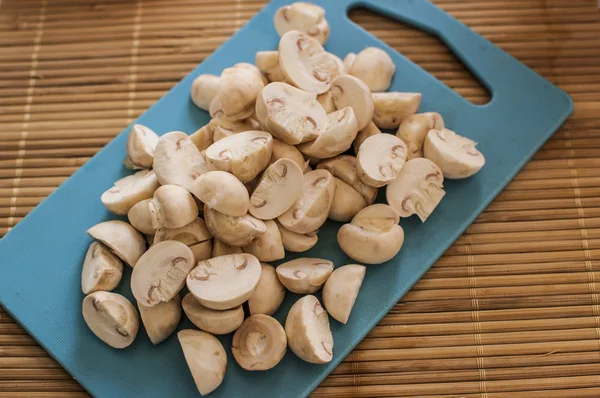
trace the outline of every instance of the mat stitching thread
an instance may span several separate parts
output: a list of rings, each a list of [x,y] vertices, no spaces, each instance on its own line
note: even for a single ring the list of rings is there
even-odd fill
[[[356,350],[353,350],[352,353],[351,358],[352,380],[353,383],[352,388],[353,393],[356,397],[360,397],[361,395],[359,383],[359,379],[358,358],[355,358],[359,355],[358,354]]]
[[[131,63],[129,69],[128,97],[127,114],[128,118],[127,125],[131,124],[134,119],[134,104],[136,93],[138,74],[138,60],[139,50],[142,13],[143,13],[143,0],[138,0],[136,3],[136,10],[134,20],[132,35],[132,46],[130,54],[130,59]]]

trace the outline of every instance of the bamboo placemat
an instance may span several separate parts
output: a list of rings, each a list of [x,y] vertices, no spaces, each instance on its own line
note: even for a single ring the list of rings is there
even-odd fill
[[[572,94],[576,112],[437,264],[317,390],[314,396],[509,397],[600,397],[600,137],[600,13],[593,0],[438,0],[437,4]],[[0,234],[4,234],[89,158],[238,29],[264,5],[264,1],[158,0],[0,0]],[[78,384],[0,308],[0,397],[87,397]],[[365,11],[352,11],[351,18],[385,40],[473,102],[484,103],[489,95],[436,39]]]

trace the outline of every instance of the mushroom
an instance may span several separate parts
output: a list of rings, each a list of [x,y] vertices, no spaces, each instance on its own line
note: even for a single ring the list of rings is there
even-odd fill
[[[244,321],[238,330],[234,333],[232,343],[232,353],[235,359],[242,368],[246,370],[253,371],[267,370],[273,368],[282,360],[287,348],[287,339],[285,331],[281,324],[275,319],[270,316],[262,314],[257,314],[251,316]]]
[[[249,68],[245,66],[236,66],[224,69],[221,74],[217,94],[221,104],[221,108],[225,116],[231,119],[236,120],[247,118],[254,113],[255,102],[259,93],[264,87],[264,83],[262,79],[262,75],[258,69]]]
[[[113,213],[119,215],[126,215],[135,204],[145,199],[151,198],[154,192],[159,186],[155,173],[150,170],[143,170],[131,175],[127,176],[115,182],[113,187],[104,192],[101,197],[101,201],[106,208]]]
[[[241,247],[229,245],[217,239],[214,239],[214,243],[212,249],[212,253],[211,257],[217,257],[229,254],[240,254],[244,252]]]
[[[443,173],[444,177],[451,179],[461,179],[469,177],[478,172],[485,165],[485,159],[482,153],[476,149],[477,143],[469,138],[458,135],[454,131],[447,129],[429,131],[426,137],[424,145],[424,154],[426,158],[432,161],[440,168]]]
[[[267,167],[272,153],[272,136],[268,133],[260,131],[246,131],[222,139],[212,144],[206,151],[206,156],[209,162],[215,166],[219,170],[230,172],[242,182],[249,182]]]
[[[391,85],[391,81],[394,75],[396,67],[392,59],[386,52],[379,48],[373,47],[367,47],[356,55],[351,62],[351,66],[348,70],[348,73],[362,80],[372,92],[382,92],[387,90]]]
[[[110,346],[114,348],[120,349],[128,347],[134,341],[138,331],[139,325],[139,319],[138,314],[133,305],[126,298],[119,294],[110,292],[98,291],[86,296],[83,301],[82,308],[83,317],[90,330],[101,340]]]
[[[154,237],[153,245],[163,241],[172,240],[181,242],[189,246],[212,239],[212,237],[203,219],[198,217],[190,223],[178,228],[170,228],[162,227],[156,230]]]
[[[178,293],[174,298],[167,302],[162,302],[152,307],[148,307],[140,303],[138,305],[141,319],[149,338],[152,344],[156,345],[167,339],[176,329],[180,322],[182,313],[181,298]]]
[[[248,211],[250,201],[248,192],[245,186],[233,175],[227,172],[221,171],[210,171],[200,176],[191,187],[190,191],[207,206],[229,216],[244,216]]]
[[[134,124],[131,129],[128,138],[126,146],[127,157],[125,161],[126,166],[133,169],[137,169],[152,168],[154,151],[159,139],[158,135],[154,131],[147,127],[140,124]]]
[[[424,158],[415,158],[407,162],[399,173],[397,178],[388,185],[386,192],[386,198],[389,205],[396,210],[400,217],[409,217],[414,214],[418,215],[423,223],[439,203],[445,194],[443,187],[444,178],[440,169],[435,163],[428,159]]]
[[[406,154],[407,150],[404,142],[394,135],[388,134],[377,134],[366,139],[361,146],[356,158],[356,167],[360,180],[364,183],[373,187],[381,187],[394,180],[406,161]]]
[[[355,189],[340,179],[334,178],[336,185],[335,194],[329,211],[328,218],[335,221],[342,222],[349,222],[359,211],[367,206],[367,203],[364,197]]]
[[[333,357],[333,336],[331,332],[327,311],[325,311],[315,296],[308,295],[299,299],[291,308],[286,318],[285,327],[289,347],[295,355],[306,362],[320,364],[330,362]]]
[[[359,292],[366,272],[366,266],[355,264],[350,264],[336,268],[325,283],[322,293],[323,303],[329,314],[335,319],[341,323],[346,324]]]
[[[323,8],[313,4],[304,2],[296,2],[289,5],[281,7],[274,15],[274,23],[277,34],[281,37],[288,32],[293,31],[298,31],[306,34],[317,40],[320,44],[324,44],[328,39],[330,31],[329,25],[324,17],[325,13]]]
[[[329,90],[332,80],[340,74],[339,66],[336,60],[330,53],[326,52],[318,41],[299,31],[289,31],[282,36],[280,40],[278,49],[279,55],[279,63],[286,79],[300,89],[307,91],[313,91],[320,95]]]
[[[347,107],[328,114],[328,125],[326,129],[316,140],[298,145],[298,148],[304,155],[321,159],[330,158],[344,152],[350,148],[358,132],[358,124],[352,107]]]
[[[194,221],[198,216],[198,209],[195,201],[189,192],[185,189],[176,185],[163,185],[154,192],[153,198],[148,204],[151,217],[152,226],[156,228],[164,227],[171,228],[180,228]]]
[[[306,167],[306,163],[302,154],[295,146],[286,143],[276,138],[273,138],[272,149],[272,155],[269,163],[272,164],[281,159],[290,159],[299,166],[302,171]]]
[[[266,232],[262,234],[243,247],[243,251],[253,255],[260,261],[274,261],[282,259],[285,257],[285,253],[280,233],[275,221],[271,220],[265,220],[264,223],[266,228]]]
[[[194,255],[195,263],[209,259],[212,257],[212,240],[208,240],[201,242],[188,246]]]
[[[281,236],[283,245],[285,250],[292,252],[304,252],[311,249],[318,241],[318,237],[316,231],[314,231],[304,234],[300,234],[290,231],[285,228],[276,220]]]
[[[279,64],[279,56],[278,51],[260,51],[256,53],[255,60],[256,65],[259,69],[266,77],[270,82],[285,82],[286,80],[285,76],[282,71]]]
[[[303,175],[302,194],[290,208],[277,219],[282,226],[290,231],[301,234],[305,234],[319,229],[325,223],[335,192],[335,181],[332,175],[326,170],[314,170]]]
[[[336,111],[335,105],[333,101],[333,95],[330,89],[327,91],[317,96],[317,100],[321,105],[327,114],[329,114]]]
[[[187,276],[187,286],[189,290],[203,306],[217,310],[223,310],[232,308],[240,305],[252,296],[258,283],[261,272],[260,262],[252,255],[244,253],[221,256],[200,262]]]
[[[427,134],[431,129],[442,130],[444,127],[444,122],[440,114],[435,112],[429,112],[425,113],[412,115],[402,121],[396,134],[407,146],[407,161],[416,158],[423,157],[423,146]]]
[[[345,73],[348,74],[350,73],[351,69],[353,64],[356,59],[357,54],[352,52],[351,52],[347,54],[343,61],[344,65]]]
[[[136,204],[129,210],[128,215],[128,219],[132,226],[139,231],[144,234],[149,235],[154,235],[157,228],[154,227],[152,223],[152,216],[150,212],[149,204],[153,199],[147,199],[141,201]]]
[[[143,235],[126,222],[116,220],[112,220],[99,223],[87,230],[87,234],[106,245],[122,260],[129,265],[133,267],[144,252],[146,248],[146,243]]]
[[[300,258],[283,263],[276,268],[277,275],[282,284],[291,292],[299,294],[310,294],[314,293],[320,289],[331,274],[333,270],[334,266],[332,262],[327,260],[316,258]]]
[[[368,138],[372,136],[377,134],[381,134],[380,129],[371,121],[365,128],[359,131],[353,143],[354,154],[358,154],[359,149],[363,142]]]
[[[253,130],[259,130],[260,128],[259,124],[254,120],[249,118],[241,120],[232,120],[224,116],[214,118],[210,121],[209,125],[213,132],[213,143],[224,138],[241,132]],[[207,146],[204,150],[208,148]]]
[[[348,155],[341,155],[336,157],[322,161],[317,167],[317,169],[324,169],[329,171],[334,176],[352,187],[363,196],[367,204],[371,204],[375,201],[377,194],[377,188],[367,185],[360,180],[356,167],[356,158]]]
[[[251,315],[260,314],[273,315],[281,305],[285,296],[285,289],[279,280],[276,273],[275,268],[268,264],[261,263],[261,273],[259,281],[254,293],[248,300],[248,306]]]
[[[131,287],[134,297],[140,304],[151,307],[163,302],[167,302],[173,299],[184,286],[186,277],[194,265],[194,256],[190,249],[183,243],[176,241],[164,241],[151,246],[138,261],[131,275]]]
[[[199,303],[192,293],[188,293],[184,298],[182,302],[184,312],[190,321],[198,328],[209,333],[219,335],[228,334],[238,329],[244,320],[244,311],[241,305],[225,310],[214,310],[206,307]]]
[[[81,284],[83,293],[88,294],[97,291],[110,291],[116,288],[121,280],[123,268],[121,260],[105,246],[99,242],[93,242],[89,247],[84,260],[82,271]]]
[[[213,142],[214,131],[210,125],[211,124],[207,124],[199,129],[194,133],[189,136],[189,137],[199,151],[205,151]]]
[[[336,109],[342,109],[347,107],[351,107],[353,111],[358,124],[357,129],[362,130],[367,126],[373,117],[374,111],[374,102],[368,87],[359,79],[353,76],[347,75],[341,75],[332,80],[331,86],[331,91]]]
[[[267,78],[263,75],[261,71],[257,66],[250,63],[245,62],[241,62],[234,65],[234,67],[240,68],[244,68],[251,71],[261,78],[263,82],[263,86],[269,83]]]
[[[417,112],[420,105],[422,96],[421,93],[384,92],[386,93],[373,93],[372,97],[374,104],[373,122],[380,128],[385,129],[393,129],[398,128],[402,121]]]
[[[160,137],[155,153],[153,167],[159,182],[162,185],[172,184],[180,186],[187,189],[191,186],[194,180],[204,173],[212,169],[193,142],[185,133],[179,132],[170,132]]]
[[[202,396],[207,395],[219,387],[225,377],[227,365],[227,355],[222,345],[217,338],[208,333],[196,330],[183,330],[178,333],[178,338],[186,361],[198,390]]]
[[[256,115],[262,126],[276,137],[288,144],[294,145],[316,139],[326,129],[328,121],[326,112],[316,99],[314,95],[281,82],[275,82],[266,86],[258,96],[256,104]]]
[[[212,100],[215,98],[218,92],[220,78],[217,76],[209,74],[202,74],[195,78],[191,87],[191,99],[196,106],[204,110],[208,110]]]
[[[231,246],[244,246],[248,244],[253,240],[266,232],[266,227],[264,222],[248,214],[240,217],[229,216],[209,208],[205,204],[204,211],[205,221],[209,231],[215,238]]]
[[[303,179],[303,174],[301,168],[293,161],[285,158],[276,161],[266,169],[256,186],[250,198],[249,212],[254,216],[260,219],[267,220],[273,219],[278,217],[287,211],[302,194],[302,185],[297,182]]]
[[[398,213],[390,206],[383,204],[374,204],[363,209],[356,214],[350,223],[344,225],[339,229],[337,237],[340,248],[351,258],[362,263],[371,264],[379,264],[387,261],[394,257],[399,251],[402,246],[404,239],[404,230],[398,225],[399,219]]]
[[[217,118],[225,115],[222,109],[222,104],[220,98],[217,96],[213,98],[214,99],[210,102],[209,111],[209,115],[213,118]]]

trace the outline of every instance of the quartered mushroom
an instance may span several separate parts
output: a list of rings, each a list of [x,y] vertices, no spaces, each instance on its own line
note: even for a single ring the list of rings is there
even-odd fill
[[[201,74],[193,81],[191,89],[191,99],[196,106],[204,110],[208,111],[210,105],[213,99],[217,96],[220,78],[217,76],[209,74]]]
[[[239,254],[243,253],[242,247],[237,246],[233,246],[223,242],[215,238],[212,248],[212,252],[211,257],[217,257],[229,254]]]
[[[212,236],[208,230],[204,221],[202,218],[196,218],[194,221],[180,228],[159,228],[156,232],[154,236],[153,244],[168,240],[174,240],[179,241],[187,245],[192,250],[196,263],[212,257],[212,244],[211,240]]]
[[[377,134],[381,134],[381,130],[371,121],[366,127],[359,131],[353,143],[354,154],[358,154],[359,149],[363,142],[368,138],[372,136]]]
[[[380,128],[385,129],[391,129],[398,128],[402,121],[410,116],[415,114],[418,110],[420,105],[422,96],[421,93],[384,92],[386,93],[373,93],[372,97],[374,104],[373,122]]]
[[[220,101],[223,114],[228,118],[234,120],[244,119],[250,116],[254,113],[256,97],[264,87],[263,76],[258,69],[249,68],[245,66],[237,65],[233,67],[224,69],[221,74],[217,94]]]
[[[220,386],[225,376],[227,368],[227,355],[222,345],[218,339],[210,334],[202,331],[194,330],[183,330],[178,333],[178,338],[186,361],[198,390],[202,396],[209,394]]]
[[[134,124],[131,129],[128,138],[126,146],[127,157],[125,161],[126,166],[133,169],[146,169],[151,168],[153,163],[154,151],[159,139],[158,135],[152,129],[140,124]]]
[[[257,286],[253,294],[248,300],[248,306],[251,315],[262,314],[271,315],[275,313],[282,303],[285,296],[285,289],[279,280],[276,273],[275,268],[268,264],[261,263],[261,275]]]
[[[391,81],[395,72],[396,67],[390,56],[384,50],[374,47],[367,47],[356,55],[352,60],[347,62],[351,64],[348,73],[362,80],[372,92],[382,92],[387,90],[391,85]]]
[[[476,142],[466,137],[458,135],[454,131],[447,129],[429,131],[426,137],[424,147],[424,156],[432,161],[440,168],[443,173],[444,177],[451,179],[461,179],[469,177],[478,172],[485,165],[485,159],[482,153],[476,149]]]
[[[143,170],[131,175],[127,176],[115,182],[113,187],[104,192],[101,197],[101,201],[106,208],[113,213],[119,215],[126,215],[135,204],[145,199],[151,198],[153,194],[159,185],[154,171],[148,170]]]
[[[210,171],[200,176],[191,187],[190,191],[207,206],[229,216],[244,216],[248,211],[250,201],[248,192],[243,183],[230,173],[222,171]]]
[[[89,247],[84,260],[82,271],[81,284],[83,293],[88,294],[97,291],[110,291],[116,288],[121,280],[123,269],[123,265],[120,259],[104,245],[99,242],[93,242]]]
[[[100,222],[87,230],[87,234],[109,247],[119,258],[132,267],[135,265],[146,249],[146,242],[144,236],[130,225],[128,223],[116,220]]]
[[[355,189],[340,179],[334,177],[336,185],[335,195],[329,211],[328,218],[335,221],[342,222],[347,222],[351,220],[356,213],[367,206],[367,203],[364,197]]]
[[[163,185],[155,191],[152,199],[148,204],[151,217],[152,226],[156,228],[166,227],[167,228],[180,228],[194,221],[198,216],[198,208],[195,201],[190,193],[185,189],[177,185]]]
[[[269,82],[285,82],[286,80],[285,76],[279,64],[279,56],[278,51],[258,51],[255,56],[255,61],[256,65],[261,72],[265,75]]]
[[[300,258],[283,263],[276,268],[277,275],[282,284],[289,290],[294,293],[301,294],[311,294],[321,289],[323,285],[332,272],[334,267],[333,263],[327,260],[316,258]]]
[[[285,329],[289,347],[295,355],[306,362],[320,364],[330,362],[333,357],[333,336],[331,332],[328,315],[315,296],[308,295],[299,299],[291,308],[287,316],[285,324]]]
[[[301,152],[293,145],[288,144],[276,138],[273,138],[272,151],[272,155],[269,163],[272,164],[281,159],[289,159],[298,165],[302,171],[306,166],[306,162]]]
[[[330,158],[344,152],[350,148],[358,132],[358,124],[352,107],[347,107],[328,114],[328,124],[326,130],[315,140],[310,142],[299,144],[298,148],[304,155],[321,159]]]
[[[358,264],[350,264],[335,269],[326,282],[323,288],[322,294],[324,306],[330,315],[339,322],[346,324],[348,320],[365,276],[366,271],[366,267]]]
[[[225,310],[213,310],[199,303],[192,293],[188,293],[184,298],[182,302],[184,312],[188,318],[196,327],[209,333],[219,335],[228,334],[236,330],[241,325],[244,320],[244,311],[241,305]]]
[[[187,278],[187,286],[189,290],[203,306],[216,310],[223,310],[233,308],[241,304],[251,297],[260,279],[261,269],[260,262],[254,256],[245,253],[228,255],[214,258],[200,262],[189,274]]]
[[[229,216],[209,208],[205,204],[204,211],[204,215],[206,224],[211,234],[217,239],[231,246],[244,246],[248,244],[253,240],[266,232],[266,227],[263,221],[256,218],[249,214],[239,217]]]
[[[325,12],[323,8],[313,4],[304,2],[296,2],[289,5],[283,6],[274,14],[274,22],[275,28],[280,37],[290,31],[297,31],[305,33],[319,41],[322,45],[326,42],[329,36],[330,29],[325,17],[324,19]]]
[[[167,302],[162,302],[152,307],[148,307],[140,303],[138,305],[141,319],[147,334],[152,344],[156,345],[167,339],[176,329],[180,322],[182,313],[181,298],[178,293],[174,298]]]
[[[210,123],[202,127],[192,134],[189,137],[199,151],[205,151],[214,141],[214,132],[212,128]]]
[[[377,189],[362,182],[359,177],[356,167],[356,158],[349,155],[342,155],[322,161],[317,167],[317,169],[324,169],[329,171],[334,177],[339,179],[353,188],[363,196],[367,204],[371,204],[375,201],[377,194]]]
[[[423,147],[426,136],[429,131],[433,129],[440,130],[444,129],[444,122],[440,114],[435,112],[428,112],[410,116],[402,121],[396,134],[407,146],[407,161],[416,158],[423,157]]]
[[[184,286],[187,275],[194,266],[194,256],[191,250],[183,243],[176,241],[164,241],[151,246],[138,261],[131,275],[131,287],[134,297],[140,304],[151,307],[163,302],[167,302],[173,299]]]
[[[246,131],[255,130],[260,130],[259,124],[253,119],[232,120],[225,116],[221,116],[215,118],[210,121],[209,125],[213,132],[213,142],[215,142],[232,135]],[[207,146],[204,150],[208,148]]]
[[[285,253],[281,238],[281,235],[275,221],[271,220],[265,220],[264,223],[266,228],[265,232],[254,239],[247,245],[243,246],[243,251],[253,255],[260,261],[274,261],[282,259],[285,257]]]
[[[350,106],[354,112],[355,117],[357,121],[357,129],[362,131],[371,121],[374,114],[374,102],[368,87],[359,79],[350,75],[340,75],[333,80],[331,84],[331,91],[336,109],[342,109]]]
[[[279,363],[285,354],[287,346],[287,339],[285,331],[281,324],[275,319],[270,316],[262,314],[257,314],[251,316],[245,320],[238,330],[234,333],[232,343],[232,353],[236,361],[243,369],[251,371],[258,371],[271,369]]]
[[[331,89],[317,96],[317,100],[321,105],[327,114],[329,114],[336,111],[336,109],[335,105],[333,101],[333,96]]]
[[[153,199],[147,199],[139,202],[132,207],[127,214],[129,221],[133,227],[142,233],[148,235],[154,235],[157,229],[152,223],[152,214],[150,213],[150,209],[149,204]]]
[[[283,245],[286,250],[292,252],[302,252],[310,250],[316,244],[318,240],[317,231],[313,231],[305,234],[300,234],[290,231],[285,228],[277,221],[278,226],[280,231]]]
[[[209,114],[212,118],[216,118],[224,116],[224,113],[222,109],[222,105],[220,99],[217,94],[213,99],[210,104],[209,109]]]
[[[83,317],[90,330],[101,340],[110,346],[114,348],[120,349],[128,347],[135,339],[139,328],[139,319],[138,314],[133,305],[126,298],[119,294],[110,292],[98,291],[86,296],[83,301],[82,308]]]
[[[358,176],[362,182],[373,187],[381,187],[395,179],[405,163],[407,150],[404,142],[394,135],[388,134],[377,134],[366,139],[360,147],[359,151],[356,158],[356,167]]]
[[[399,214],[391,207],[384,204],[374,204],[363,209],[354,216],[351,223],[345,224],[339,229],[337,237],[340,248],[351,258],[362,263],[371,264],[379,264],[387,261],[394,257],[400,250],[404,241],[404,230],[398,225],[399,219]]]

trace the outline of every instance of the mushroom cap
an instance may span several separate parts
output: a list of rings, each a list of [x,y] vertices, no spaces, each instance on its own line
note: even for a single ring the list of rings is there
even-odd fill
[[[270,165],[281,159],[290,159],[299,166],[301,170],[304,170],[306,163],[302,154],[297,148],[293,145],[288,144],[276,138],[273,138],[272,151],[272,155],[270,161]]]
[[[88,294],[97,291],[111,291],[117,287],[122,277],[123,265],[120,259],[103,244],[95,241],[89,247],[85,257],[82,269],[82,273],[81,284],[83,293]]]
[[[220,116],[213,119],[208,123],[213,132],[213,141],[211,144],[224,138],[241,132],[260,129],[259,123],[253,119],[232,120],[225,116]],[[208,148],[207,146],[204,150]]]
[[[466,137],[458,135],[454,131],[447,129],[429,131],[426,137],[424,147],[424,155],[438,166],[443,173],[444,177],[451,179],[460,179],[470,177],[479,171],[485,165],[485,159],[482,153],[476,149],[476,142]]]
[[[248,300],[248,306],[251,315],[262,314],[271,315],[275,313],[282,303],[285,296],[285,288],[278,279],[275,268],[269,264],[261,263],[261,275],[257,286],[253,294]]]
[[[270,82],[285,82],[286,80],[285,76],[282,71],[279,64],[279,56],[278,51],[258,51],[255,56],[255,61],[256,65],[259,69],[266,77]]]
[[[305,143],[299,144],[298,148],[304,155],[321,159],[330,158],[340,154],[344,152],[350,148],[358,132],[358,124],[352,108],[347,107],[328,114],[328,125],[326,129],[316,140]]]
[[[280,37],[289,31],[294,30],[305,32],[309,30],[315,25],[323,20],[326,11],[321,7],[307,2],[295,2],[290,5],[284,6],[278,9],[274,16],[274,25],[276,30]]]
[[[152,214],[150,213],[150,209],[149,204],[153,199],[146,199],[137,203],[129,210],[128,214],[128,219],[132,226],[136,229],[144,234],[150,235],[154,235],[157,229],[152,223]]]
[[[178,333],[178,338],[180,343],[187,363],[199,393],[203,396],[210,393],[219,387],[225,376],[227,368],[227,355],[222,345],[218,339],[210,334],[202,331],[194,330],[183,330]]]
[[[340,179],[335,178],[336,188],[334,198],[329,211],[328,217],[332,220],[340,222],[347,222],[351,220],[356,213],[367,206],[367,203],[364,197],[355,189]]]
[[[154,235],[153,245],[163,241],[172,240],[181,242],[189,246],[206,241],[212,238],[212,236],[208,230],[204,221],[202,218],[197,217],[190,223],[178,228],[159,228]]]
[[[277,221],[277,225],[280,231],[284,248],[288,251],[293,252],[302,252],[310,250],[316,244],[318,240],[317,231],[313,231],[305,234],[300,234],[290,231],[285,228]]]
[[[146,242],[143,235],[126,222],[116,220],[112,220],[99,223],[87,230],[87,234],[106,245],[121,259],[126,263],[133,267],[144,252],[146,248]]]
[[[148,205],[151,217],[152,225],[157,228],[163,227],[170,228],[180,228],[194,221],[199,215],[197,204],[191,194],[186,189],[176,185],[163,185],[154,192],[153,198]]]
[[[243,183],[230,173],[218,170],[220,171],[210,171],[200,176],[194,183],[191,188],[191,192],[207,206],[227,215],[234,216],[244,216],[248,211],[250,201],[248,192]]]
[[[212,118],[216,118],[224,116],[224,111],[223,113],[221,101],[218,95],[213,98],[213,99],[210,103],[209,110],[209,114]]]
[[[192,134],[189,137],[199,151],[204,151],[213,143],[214,131],[209,123],[202,127]]]
[[[235,359],[243,369],[251,371],[267,370],[272,368],[278,364],[285,354],[287,346],[287,339],[285,331],[281,324],[275,319],[270,316],[262,314],[252,315],[244,321],[240,327],[234,334],[232,344],[232,353]]]
[[[134,174],[125,177],[116,181],[113,186],[102,194],[101,201],[106,208],[113,213],[119,215],[126,215],[135,204],[145,199],[151,198],[154,192],[159,186],[155,173],[150,170],[141,170]]]
[[[357,129],[362,130],[371,122],[374,112],[374,103],[369,89],[362,80],[350,75],[341,75],[332,80],[331,89],[335,106],[338,110],[347,107],[351,107],[354,112],[355,117],[357,121]]]
[[[195,263],[209,259],[213,256],[211,255],[212,251],[212,240],[208,240],[194,244],[188,246],[194,255]]]
[[[366,272],[366,266],[355,264],[349,264],[335,269],[326,282],[323,288],[322,296],[324,305],[330,315],[339,322],[346,324],[357,297]]]
[[[216,97],[218,90],[220,78],[217,76],[209,74],[202,74],[195,78],[192,84],[191,91],[191,99],[196,106],[204,110],[208,111],[211,101]]]
[[[328,315],[315,296],[308,295],[299,299],[291,308],[287,316],[285,324],[285,331],[287,336],[289,348],[301,359],[307,362],[320,364],[330,362],[333,357],[333,336],[330,329]]]
[[[181,297],[178,293],[174,298],[167,302],[162,302],[152,307],[148,307],[138,303],[141,320],[150,339],[152,344],[156,345],[167,339],[176,329],[180,322],[182,313],[181,301]]]
[[[398,128],[402,121],[417,112],[420,105],[422,96],[420,93],[383,92],[385,93],[373,93],[372,97],[374,104],[373,122],[380,128],[385,129],[391,129]]]
[[[367,47],[356,55],[352,61],[348,73],[362,80],[372,92],[379,92],[386,91],[391,85],[391,81],[396,69],[394,62],[388,54],[382,49],[374,47]]]
[[[353,64],[356,59],[357,54],[352,52],[351,52],[346,55],[346,56],[343,61],[344,65],[345,74],[349,74],[351,70]]]
[[[187,278],[187,287],[200,303],[209,308],[217,310],[223,310],[238,306],[247,300],[253,293],[260,279],[261,269],[260,263],[255,256],[246,253],[221,256],[200,262],[189,274]]]
[[[327,91],[317,96],[317,100],[321,105],[327,114],[329,114],[336,111],[335,105],[333,101],[333,95],[330,89]]]
[[[366,127],[359,131],[353,143],[354,154],[357,154],[362,143],[368,138],[372,136],[377,134],[381,134],[381,130],[371,121]]]
[[[119,294],[110,292],[98,291],[85,296],[82,305],[82,311],[83,317],[87,325],[94,334],[105,343],[114,348],[121,349],[127,347],[134,341],[138,331],[139,325],[139,319],[138,314],[133,305],[126,298]]]
[[[229,216],[209,208],[205,204],[204,212],[205,221],[208,229],[215,238],[231,246],[244,246],[248,244],[254,239],[266,232],[266,227],[263,221],[256,218],[249,214],[239,217]]]
[[[211,257],[217,257],[229,254],[239,254],[243,253],[242,248],[238,246],[233,246],[223,242],[217,239],[214,239],[214,243],[212,249],[212,253]]]
[[[131,276],[131,287],[134,297],[140,304],[151,307],[173,299],[184,286],[186,277],[194,265],[194,255],[186,245],[177,241],[164,241],[151,246],[138,261]]]
[[[241,305],[225,310],[213,310],[199,303],[192,293],[188,293],[182,301],[183,309],[189,319],[196,327],[209,333],[219,335],[228,334],[236,330],[241,325],[244,320],[244,311]]]
[[[436,129],[440,130],[444,128],[444,122],[440,114],[435,112],[429,112],[412,115],[402,121],[396,135],[406,143],[408,151],[407,154],[407,160],[410,160],[414,158],[423,157],[423,146],[427,133],[432,129]]]
[[[277,275],[282,284],[289,290],[294,293],[303,294],[312,294],[319,290],[323,285],[333,270],[334,266],[332,262],[327,260],[316,258],[300,258],[283,263],[276,268]]]
[[[394,180],[402,168],[406,160],[406,154],[407,150],[404,142],[394,135],[388,134],[377,134],[366,139],[360,147],[359,151],[356,158],[356,167],[358,176],[362,182],[373,187],[381,187]]]
[[[254,239],[253,239],[251,243],[243,247],[243,251],[253,255],[260,261],[274,261],[282,259],[285,257],[285,253],[280,232],[274,220],[264,220],[266,232]]]
[[[322,161],[317,167],[317,169],[323,169],[327,170],[335,177],[341,180],[352,187],[362,195],[367,203],[367,204],[371,204],[375,201],[377,194],[377,189],[362,182],[358,176],[358,173],[356,167],[356,158],[349,155],[342,155]]]
[[[237,65],[223,70],[220,77],[217,95],[221,103],[221,108],[225,116],[231,119],[236,120],[247,118],[254,113],[255,102],[259,93],[264,87],[264,83],[262,79],[262,75],[259,70]]]
[[[126,145],[127,159],[130,162],[134,169],[143,168],[152,168],[154,151],[159,139],[158,135],[152,129],[140,124],[134,124],[130,131]]]

